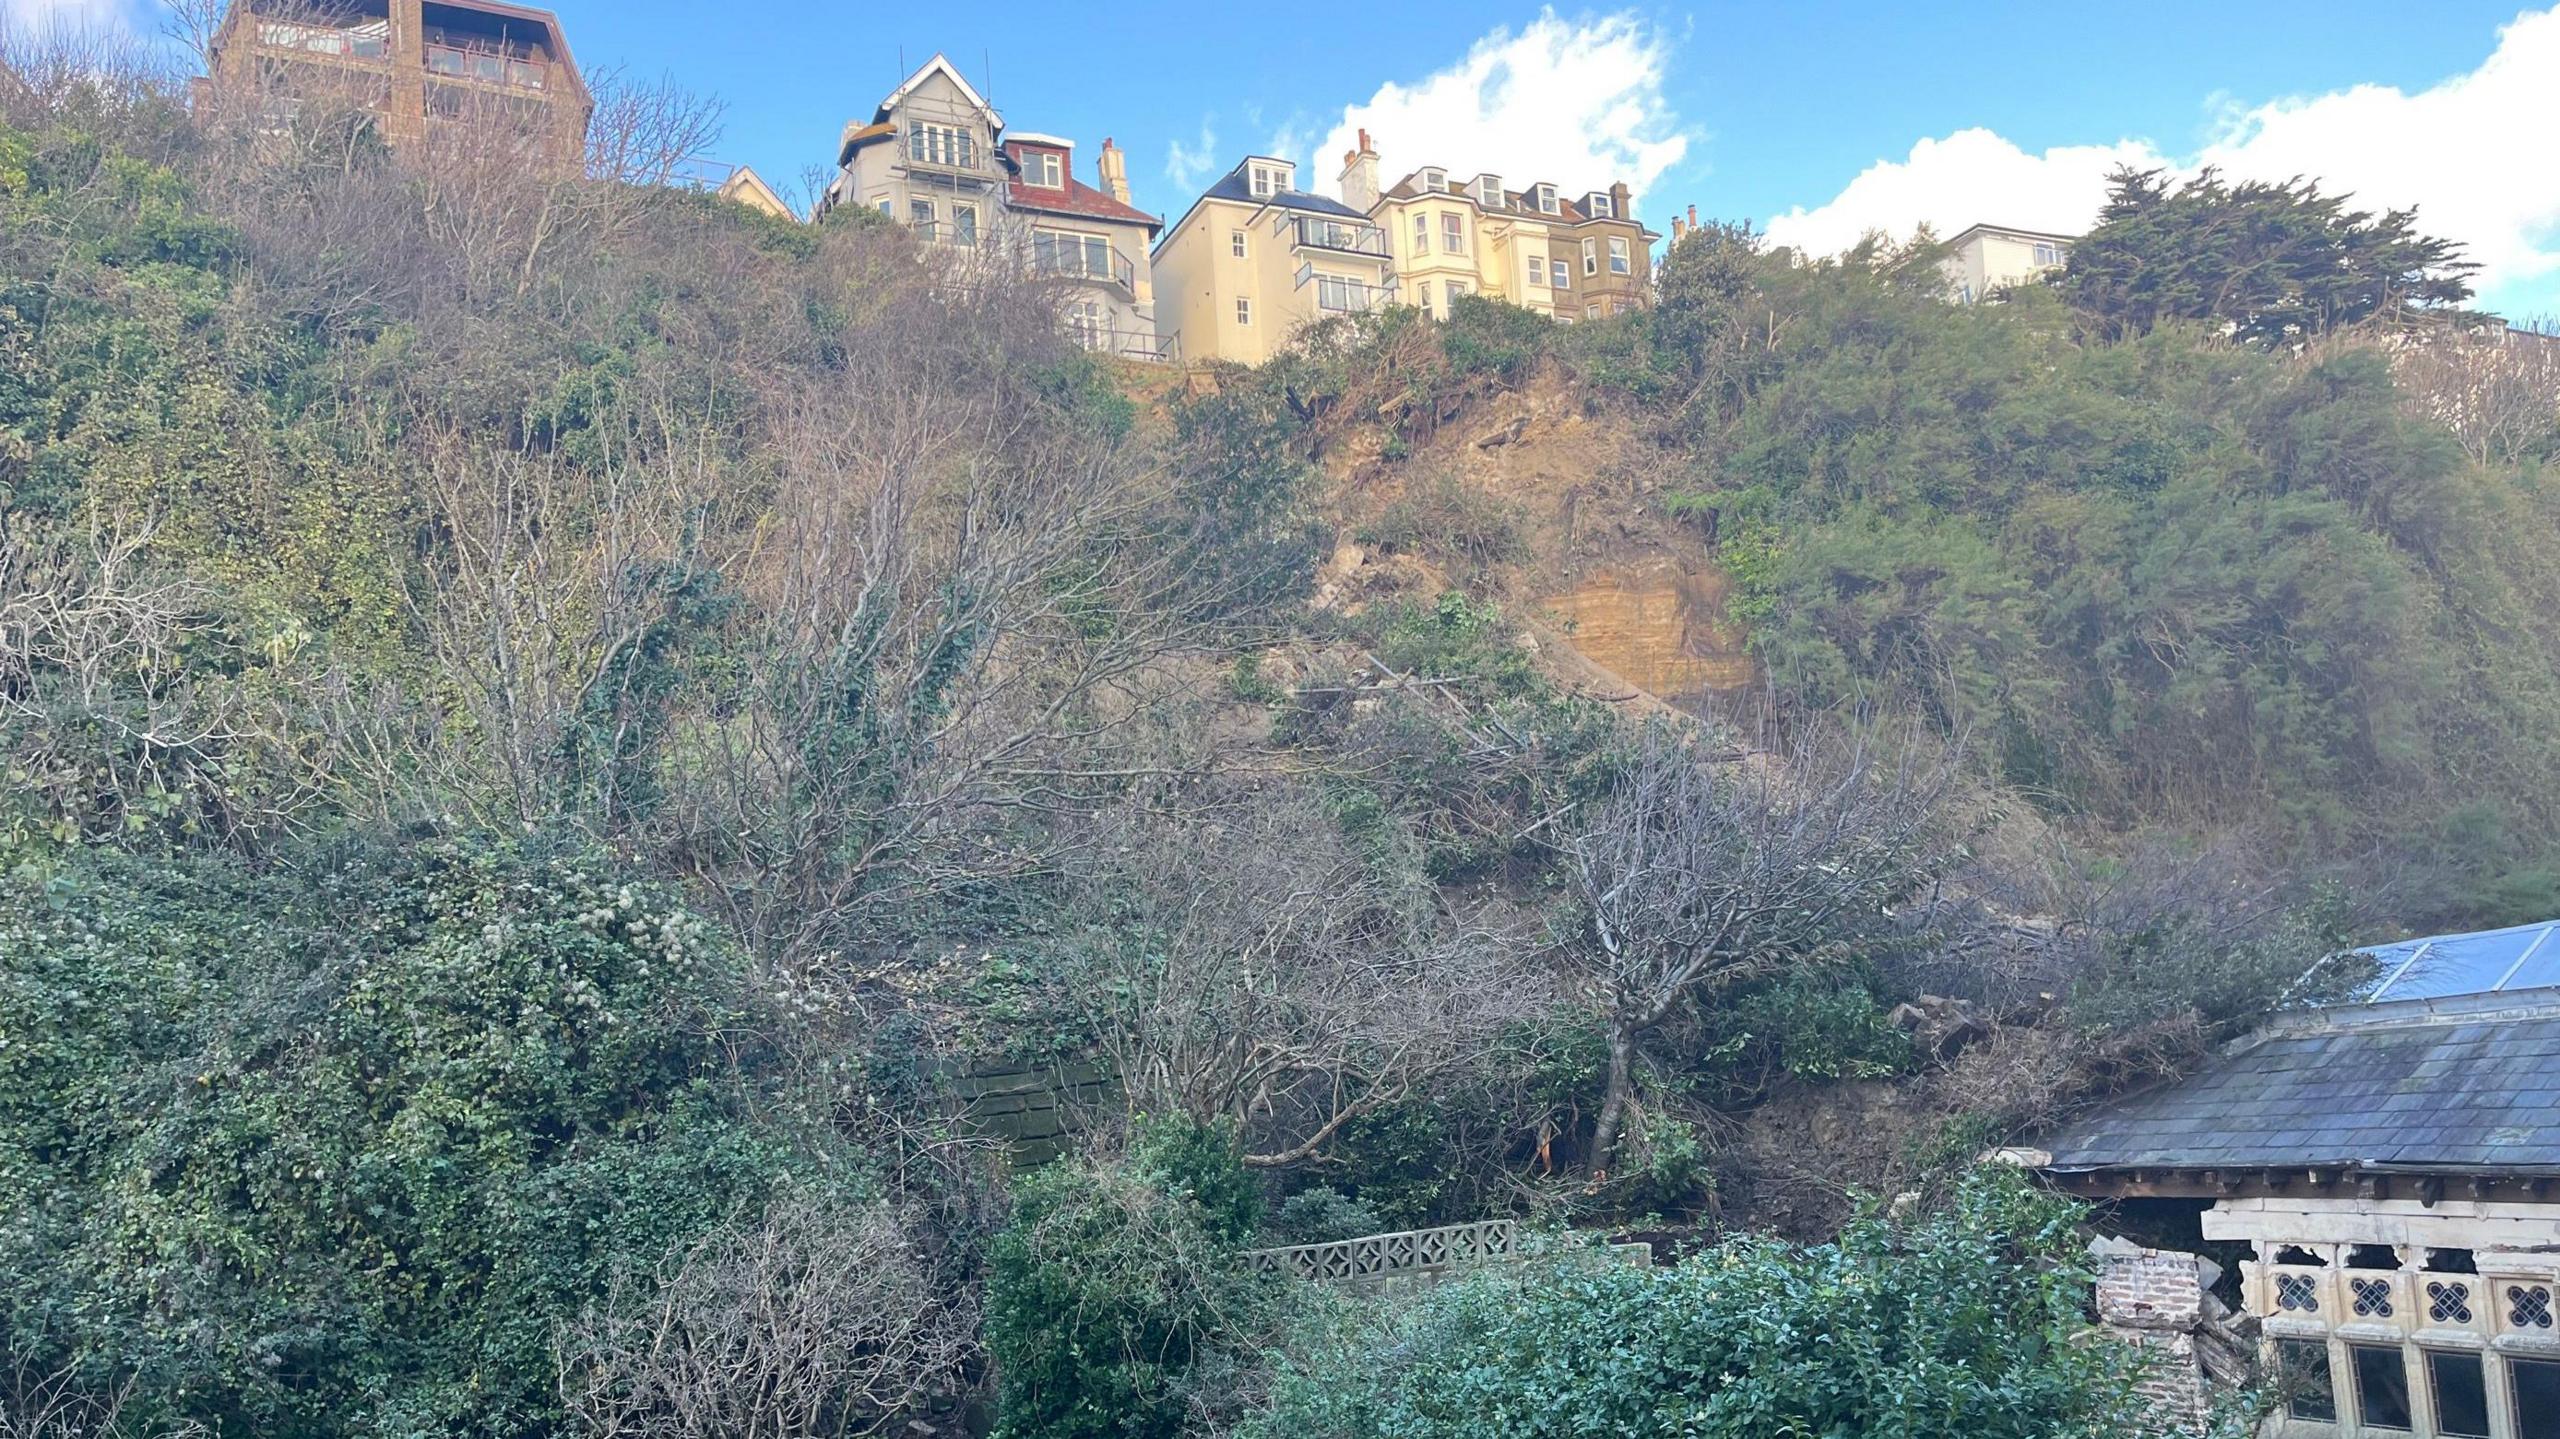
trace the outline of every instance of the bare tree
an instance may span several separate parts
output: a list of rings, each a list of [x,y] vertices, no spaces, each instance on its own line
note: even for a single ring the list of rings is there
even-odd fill
[[[79,18],[69,9],[46,11],[39,7],[36,13],[47,18],[29,19],[18,11],[0,16],[0,115],[21,126],[40,126],[76,98],[128,113],[146,105],[171,105],[184,91],[183,79],[164,58],[118,27]]]
[[[1864,738],[1811,732],[1773,764],[1711,765],[1687,732],[1660,725],[1649,730],[1612,790],[1560,844],[1575,904],[1557,949],[1598,1010],[1609,1046],[1608,1085],[1590,1156],[1595,1173],[1607,1174],[1634,1097],[1634,1069],[1643,1037],[1686,1007],[1739,983],[1837,959],[1886,932],[1890,912],[1941,860],[1945,847],[1939,810],[1954,770],[1944,763],[1924,766],[1912,746],[1890,759]]]
[[[592,72],[587,80],[597,102],[587,139],[586,173],[595,180],[626,186],[657,186],[679,183],[711,155],[721,136],[726,106],[720,100],[684,89],[668,77],[642,81],[619,69]]]
[[[209,74],[212,69],[214,42],[238,0],[161,0],[160,33],[194,57],[199,68]]]
[[[601,1303],[558,1336],[560,1388],[577,1433],[592,1439],[805,1439],[878,1433],[954,1387],[975,1349],[975,1318],[966,1287],[923,1252],[902,1215],[885,1203],[846,1210],[797,1196],[779,1201],[755,1226],[717,1233],[669,1260],[654,1277],[618,1276]]]
[[[2484,329],[2439,328],[2417,335],[2390,351],[2395,373],[2422,413],[2451,429],[2476,464],[2510,464],[2560,451],[2560,334],[2498,326]]]
[[[1314,1157],[1346,1123],[1484,1058],[1511,1023],[1545,1013],[1553,992],[1522,921],[1498,905],[1453,910],[1425,879],[1387,869],[1351,848],[1310,787],[1284,782],[1249,791],[1202,813],[1121,813],[1069,874],[1080,963],[1067,972],[1065,1001],[1083,1010],[1115,1064],[1132,1110],[1239,1121],[1258,1142],[1246,1162],[1275,1167]]]
[[[1038,872],[1054,859],[1054,818],[1197,764],[1174,720],[1214,676],[1182,661],[1220,643],[1222,619],[1199,582],[1168,474],[982,365],[987,351],[1056,345],[1050,316],[1009,298],[908,291],[850,345],[843,372],[773,399],[776,471],[751,552],[731,566],[753,614],[753,661],[724,721],[697,734],[680,804],[664,812],[657,841],[774,954],[819,955],[843,945],[862,917],[953,890]]]
[[[34,781],[27,790],[61,830],[121,833],[165,818],[212,835],[282,825],[316,798],[325,756],[277,742],[281,722],[220,676],[196,676],[184,660],[185,651],[221,626],[204,585],[160,571],[152,557],[153,524],[93,512],[83,531],[15,536],[0,519],[0,751]],[[267,639],[268,659],[282,667],[310,637],[289,627]],[[242,785],[233,771],[250,754],[273,785]]]
[[[13,1344],[0,1354],[0,1439],[137,1439],[146,1432],[156,1439],[203,1439],[211,1432],[195,1421],[144,1424],[128,1413],[141,1386],[133,1375],[105,1386],[85,1382],[72,1366],[43,1363],[29,1349]]]
[[[610,688],[636,680],[632,649],[661,615],[664,586],[701,558],[687,543],[687,528],[710,505],[692,452],[673,449],[656,464],[625,463],[618,449],[588,468],[485,443],[448,428],[417,442],[422,483],[442,544],[429,562],[415,619],[465,724],[466,745],[438,745],[379,714],[351,716],[349,739],[385,781],[423,754],[431,761],[439,789],[479,807],[482,823],[539,822],[573,811],[615,814],[618,769],[576,765],[574,728],[591,719],[604,726],[603,752],[625,755],[634,713]]]

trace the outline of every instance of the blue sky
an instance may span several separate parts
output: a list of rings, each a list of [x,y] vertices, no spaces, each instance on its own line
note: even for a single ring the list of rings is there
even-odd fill
[[[2422,222],[2466,241],[2493,269],[2487,297],[2517,313],[2560,313],[2560,11],[2520,11],[2516,0],[2152,0],[2126,19],[2122,7],[1985,0],[1959,7],[1869,1],[1578,9],[1468,0],[1305,0],[1262,6],[1127,0],[1118,5],[821,3],[817,0],[554,0],[583,64],[675,78],[728,103],[722,160],[750,163],[790,194],[804,166],[827,159],[837,131],[936,50],[946,51],[1019,127],[1073,137],[1084,177],[1105,134],[1121,142],[1141,206],[1171,215],[1243,153],[1279,148],[1302,160],[1327,192],[1354,123],[1372,124],[1391,173],[1430,163],[1592,189],[1629,170],[1658,229],[1678,207],[1761,222],[1795,244],[1834,249],[1868,226],[1957,228],[1977,220],[2076,229],[2106,164],[2120,157],[2333,177],[2371,200],[2421,205]],[[148,5],[151,0],[0,0],[15,7]]]

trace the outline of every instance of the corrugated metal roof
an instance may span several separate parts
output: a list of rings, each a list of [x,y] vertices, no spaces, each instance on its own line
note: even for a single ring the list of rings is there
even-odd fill
[[[2361,950],[2379,961],[2382,979],[2366,999],[2378,1002],[2504,992],[2560,986],[2560,919],[2498,930],[2434,936]]]

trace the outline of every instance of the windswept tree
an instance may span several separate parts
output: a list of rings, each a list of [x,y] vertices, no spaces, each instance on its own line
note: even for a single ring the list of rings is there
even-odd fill
[[[2374,212],[2349,208],[2350,196],[2327,194],[2312,180],[2230,182],[2212,168],[2179,185],[2162,170],[2117,169],[2098,227],[2076,244],[2059,282],[2072,303],[2109,339],[2140,335],[2167,321],[2188,320],[2223,326],[2240,342],[2264,349],[2293,349],[2318,336],[2377,317],[2403,317],[2419,312],[2455,312],[2472,294],[2469,278],[2477,269],[2454,242],[2419,233],[2414,209]]]
[[[1634,1101],[1639,1054],[1647,1035],[1686,1010],[1743,984],[1847,958],[1895,935],[1894,909],[1938,868],[1950,845],[1942,815],[1951,769],[1925,763],[1908,747],[1895,759],[1858,737],[1808,736],[1775,763],[1719,763],[1685,731],[1650,730],[1611,790],[1560,843],[1571,903],[1556,946],[1593,1005],[1608,1041],[1607,1085],[1590,1152],[1594,1174],[1607,1175]]]

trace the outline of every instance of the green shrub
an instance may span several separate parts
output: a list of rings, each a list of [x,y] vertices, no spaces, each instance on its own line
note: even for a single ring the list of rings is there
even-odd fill
[[[1517,382],[1546,351],[1559,328],[1550,318],[1520,306],[1468,293],[1450,301],[1448,317],[1440,330],[1441,345],[1453,371],[1462,376],[1488,375]]]
[[[1812,1080],[1879,1079],[1900,1072],[1912,1059],[1909,1036],[1889,1023],[1887,1012],[1864,983],[1798,975],[1748,993],[1731,1008],[1731,1020],[1775,1068],[1795,1078]]]
[[[1358,534],[1364,542],[1394,550],[1416,552],[1474,571],[1523,559],[1528,552],[1517,508],[1462,481],[1444,469],[1419,480]]]
[[[344,845],[336,855],[264,873],[208,857],[159,864],[96,855],[0,881],[0,1145],[0,1332],[102,1386],[133,1380],[132,1415],[279,1436],[555,1433],[559,1420],[551,1341],[621,1266],[643,1272],[796,1175],[821,1186],[861,1182],[854,1164],[819,1165],[822,1141],[756,1120],[731,1077],[754,1053],[740,955],[707,923],[593,855],[522,841]]]
[[[1180,1116],[1146,1117],[1136,1125],[1130,1156],[1130,1168],[1168,1196],[1196,1204],[1212,1237],[1227,1245],[1242,1242],[1258,1228],[1262,1214],[1262,1193],[1259,1183],[1243,1165],[1240,1139],[1232,1125],[1201,1122]]]
[[[1381,607],[1368,622],[1381,659],[1401,673],[1430,678],[1457,678],[1477,681],[1494,694],[1517,697],[1542,691],[1545,683],[1532,656],[1515,641],[1499,605],[1489,600],[1478,602],[1455,590],[1445,592],[1427,606],[1407,603]]]
[[[2322,889],[2270,927],[2236,934],[2219,930],[2204,917],[2181,911],[2161,915],[2139,928],[2121,927],[2104,934],[2097,959],[2076,971],[2065,1002],[2069,1018],[2090,1030],[2121,1034],[2164,1020],[2193,1015],[2208,1041],[2218,1042],[2242,1035],[2280,1008],[2336,1001],[2375,977],[2373,961],[2347,949],[2354,904],[2342,890]]]
[[[1662,1270],[1597,1265],[1585,1256],[1485,1271],[1437,1291],[1407,1308],[1332,1319],[1291,1346],[1268,1410],[1243,1429],[1249,1439],[1585,1439],[1770,1439],[1775,1436],[1893,1439],[2107,1439],[2172,1433],[2133,1391],[2135,1352],[2084,1337],[2089,1275],[2072,1204],[2037,1194],[2014,1176],[1977,1176],[1961,1185],[1948,1209],[1903,1228],[1865,1217],[1833,1244],[1803,1249],[1744,1239]]]
[[[1221,1373],[1224,1346],[1264,1324],[1267,1283],[1236,1264],[1237,1222],[1252,1211],[1230,1180],[1243,1174],[1227,1139],[1223,1163],[1213,1153],[1214,1131],[1157,1128],[1120,1164],[1066,1161],[1037,1170],[1017,1184],[1013,1217],[991,1244],[985,1337],[999,1385],[998,1439],[1171,1439],[1195,1407],[1218,1408],[1221,1396],[1204,1391],[1203,1376]]]
[[[1266,1224],[1264,1238],[1273,1245],[1297,1245],[1335,1242],[1387,1231],[1391,1227],[1375,1207],[1329,1186],[1321,1185],[1289,1195],[1273,1212]]]
[[[1675,1115],[1647,1109],[1625,1138],[1606,1198],[1611,1205],[1629,1214],[1675,1214],[1689,1207],[1712,1183],[1705,1140],[1695,1125]]]
[[[1412,1096],[1365,1111],[1345,1124],[1330,1147],[1331,1171],[1359,1203],[1382,1220],[1381,1229],[1419,1228],[1451,1219],[1451,1198],[1460,1181],[1460,1158],[1451,1137],[1450,1116],[1431,1098]]]

